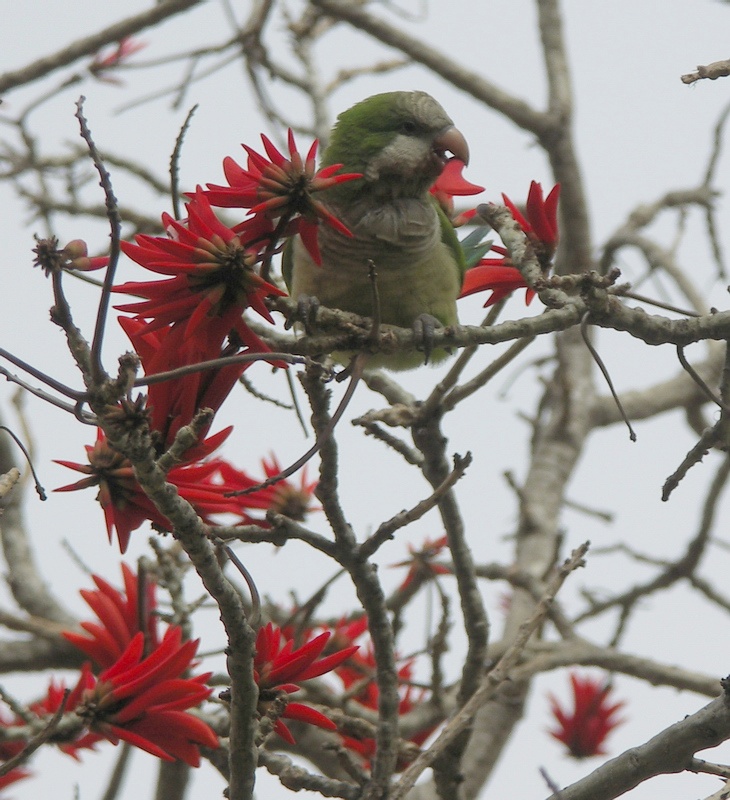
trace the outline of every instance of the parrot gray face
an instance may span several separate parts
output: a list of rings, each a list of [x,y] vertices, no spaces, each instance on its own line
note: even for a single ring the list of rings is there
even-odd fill
[[[466,163],[469,159],[468,145],[440,104],[425,92],[415,91],[386,93],[367,98],[341,114],[333,131],[331,141],[323,156],[323,164],[342,163],[346,171],[362,172],[364,176],[362,181],[339,187],[342,198],[353,199],[366,194],[380,199],[423,196],[441,172],[450,153]]]

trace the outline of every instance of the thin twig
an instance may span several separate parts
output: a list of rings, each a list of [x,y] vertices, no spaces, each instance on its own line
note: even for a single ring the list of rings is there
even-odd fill
[[[238,379],[238,383],[253,397],[264,402],[269,403],[281,409],[290,410],[294,408],[293,404],[287,403],[265,394],[256,388],[244,372]],[[288,383],[291,385],[291,378],[289,370],[283,370],[284,374],[287,378]]]
[[[39,369],[2,348],[0,348],[0,358],[4,358],[32,376],[41,381],[54,390],[72,399],[77,401],[85,397],[85,392],[73,389],[58,381]]]
[[[666,303],[642,294],[633,291],[624,286],[618,287],[615,294],[633,299],[639,302],[645,303],[661,309],[671,311],[685,316],[694,317],[698,317],[702,316],[698,312],[680,308],[672,304]]]
[[[556,800],[561,800],[561,792],[560,788],[550,776],[547,771],[545,767],[540,767],[539,772],[549,789],[555,796]]]
[[[82,137],[88,146],[89,154],[100,178],[100,185],[104,191],[106,211],[110,227],[110,249],[109,261],[99,302],[91,350],[91,365],[92,373],[97,380],[102,380],[105,376],[101,360],[101,352],[112,288],[120,255],[121,229],[121,219],[116,198],[112,186],[110,176],[94,141],[83,111],[85,97],[81,96],[77,102],[77,111],[75,115],[79,123]]]
[[[96,420],[95,416],[86,412],[79,413],[79,400],[72,404],[59,399],[47,392],[31,385],[3,367],[0,367],[0,374],[9,382],[15,384],[30,394],[62,410],[72,414],[78,418],[81,423],[96,425]]]
[[[123,785],[123,781],[130,761],[130,757],[132,753],[132,746],[127,742],[122,742],[119,753],[109,778],[107,786],[101,800],[116,800],[118,797]]]
[[[27,761],[31,755],[50,739],[57,728],[64,714],[71,690],[67,688],[63,694],[59,707],[48,722],[40,732],[29,740],[26,746],[17,754],[3,763],[0,767],[0,777],[4,776]]]
[[[254,580],[247,568],[243,564],[231,547],[220,542],[219,545],[236,568],[243,577],[248,587],[251,598],[251,611],[248,620],[252,628],[256,628],[260,622],[261,612],[261,604],[260,595]]]
[[[85,56],[92,55],[107,44],[117,42],[146,28],[155,26],[163,20],[186,11],[196,5],[202,4],[202,0],[165,0],[165,3],[158,3],[142,13],[130,17],[114,24],[97,33],[79,40],[57,52],[43,57],[20,69],[0,75],[0,94],[6,94],[9,90],[45,77],[55,70],[68,65]]]
[[[675,471],[666,480],[662,488],[662,500],[667,501],[674,490],[685,476],[691,467],[700,462],[703,458],[718,441],[719,435],[715,427],[705,430],[696,444],[690,450]]]
[[[498,357],[475,377],[461,385],[456,387],[444,398],[443,405],[444,410],[451,410],[460,402],[480,389],[503,369],[507,366],[535,340],[536,336],[529,336],[520,339],[512,344],[503,354]]]
[[[436,487],[430,496],[417,504],[409,510],[401,512],[382,524],[361,546],[361,554],[366,557],[372,556],[383,543],[393,538],[393,534],[399,529],[410,524],[421,517],[436,506],[443,497],[456,483],[464,474],[472,461],[471,453],[467,452],[464,457],[454,455],[454,468],[440,485]]]
[[[629,431],[631,441],[635,442],[637,439],[636,433],[632,427],[621,402],[615,390],[612,380],[604,363],[597,351],[591,342],[587,330],[587,328],[590,316],[590,312],[586,312],[582,317],[580,329],[582,337],[592,357],[602,373],[616,404],[617,407]]]
[[[684,354],[684,345],[677,345],[676,351],[678,359],[683,368],[701,390],[706,397],[712,402],[719,406],[725,412],[730,413],[730,409],[710,388],[702,378],[690,364]]]
[[[282,361],[292,364],[307,364],[307,357],[294,355],[286,353],[259,352],[253,353],[246,352],[235,355],[227,356],[186,365],[167,371],[144,376],[135,380],[132,385],[135,388],[157,384],[207,370],[218,369],[231,365],[252,363],[260,361]]]
[[[14,441],[25,457],[34,480],[36,491],[41,501],[47,500],[46,492],[40,482],[32,462],[29,452],[21,441],[11,429],[4,425],[0,425],[0,430],[4,430]]]
[[[193,117],[198,107],[198,104],[194,104],[187,114],[176,140],[170,161],[170,188],[174,219],[180,220],[181,216],[180,212],[179,181],[179,162],[184,139]]]

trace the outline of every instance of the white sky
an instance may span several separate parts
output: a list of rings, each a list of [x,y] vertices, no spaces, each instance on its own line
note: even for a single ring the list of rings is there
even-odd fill
[[[696,185],[704,171],[712,127],[728,97],[728,80],[684,86],[678,77],[700,64],[727,57],[730,6],[714,1],[615,0],[610,3],[569,0],[564,5],[576,99],[576,137],[587,186],[596,245],[600,245],[636,203],[651,201],[667,190]],[[124,73],[125,88],[91,83],[64,92],[34,116],[33,129],[44,147],[78,139],[73,103],[80,91],[87,95],[86,113],[99,147],[130,154],[164,174],[176,133],[189,105],[200,103],[182,156],[183,187],[220,179],[223,156],[241,157],[240,141],[257,147],[259,131],[273,132],[259,119],[240,69],[234,68],[192,87],[181,111],[153,103],[116,115],[118,106],[180,76],[176,68]],[[563,521],[569,546],[590,538],[596,546],[622,540],[660,556],[672,557],[697,527],[697,500],[718,460],[714,455],[695,468],[667,505],[659,501],[661,484],[694,442],[683,428],[664,419],[638,426],[639,440],[633,446],[620,426],[595,434],[571,487],[570,495],[617,514],[611,527],[570,511]],[[502,398],[497,397],[511,371],[488,392],[471,399],[446,426],[453,452],[473,451],[477,459],[459,489],[476,559],[508,561],[516,500],[501,476],[505,469],[524,475],[530,430],[517,414],[531,415],[541,386],[529,361],[550,351],[546,342],[519,362],[525,370]],[[531,2],[432,0],[426,21],[403,23],[513,93],[541,106],[545,90]],[[466,177],[487,187],[484,200],[498,200],[502,191],[521,202],[532,178],[552,184],[544,156],[521,131],[415,67],[385,77],[360,79],[338,93],[331,106],[333,114],[377,90],[422,88],[437,96],[469,141],[473,159]],[[30,265],[35,225],[26,226],[28,210],[0,185],[6,305],[0,323],[0,345],[77,385],[60,333],[47,322],[51,286]],[[28,503],[42,569],[75,612],[87,613],[76,591],[89,583],[58,545],[65,537],[95,571],[118,583],[118,552],[106,544],[101,514],[87,495],[52,495],[47,503]],[[728,620],[704,609],[684,591],[674,589],[671,602],[656,596],[631,629],[624,645],[631,651],[719,676],[727,673]],[[0,72],[19,67],[150,3],[0,2]],[[570,762],[544,732],[549,722],[545,689],[566,695],[566,673],[553,673],[537,680],[528,713],[483,798],[539,798],[548,794],[535,768],[543,764],[557,783],[568,784],[598,764]],[[399,460],[380,445],[341,425],[344,459],[342,481],[347,513],[361,535],[426,494],[424,483],[403,473]],[[242,398],[233,398],[221,413],[215,430],[233,421],[238,426],[223,455],[251,471],[271,448],[286,463],[308,446],[292,418]],[[612,755],[705,705],[705,698],[658,689],[618,676],[617,695],[628,700],[627,721],[608,741]],[[36,439],[36,462],[47,489],[73,480],[69,472],[50,463],[54,457],[80,461],[91,434],[67,416],[30,398],[26,404]],[[305,598],[333,569],[313,555],[302,570],[303,550],[293,544],[274,555],[267,546],[245,554],[263,592],[286,602],[289,585]],[[622,335],[601,333],[598,345],[619,390],[650,384],[679,370],[673,352],[651,349]],[[86,756],[82,768],[53,753],[38,762],[38,780],[20,782],[8,795],[23,800],[50,791],[68,798],[76,781],[82,798],[98,797],[106,778],[107,758]],[[211,1],[193,13],[141,38],[149,44],[139,61],[225,38],[221,4]],[[678,257],[720,308],[727,307],[725,286],[716,282],[697,217],[691,217]],[[363,37],[338,27],[319,58],[328,76],[340,65],[365,64],[376,55]],[[652,781],[629,795],[634,800],[705,795],[719,787],[713,778],[674,777]],[[591,560],[564,591],[566,605],[584,584],[612,588],[625,582],[627,561],[615,557]],[[406,545],[441,533],[436,516],[432,514],[382,551],[383,565],[402,559]],[[68,73],[62,72],[47,81],[8,95],[0,111],[9,117]],[[79,325],[91,331],[95,292],[74,286],[70,292]],[[104,228],[69,221],[61,234],[66,240],[82,237],[102,247]],[[122,204],[141,204],[152,213],[163,211],[121,179],[114,186]],[[223,782],[206,768],[197,775],[193,797],[217,796]],[[402,376],[403,384],[422,397],[439,373],[424,369]],[[267,379],[263,369],[248,374],[279,396],[285,395],[284,381]],[[479,298],[464,304],[461,321],[476,323],[481,314]],[[108,336],[107,367],[126,345],[122,336]],[[258,796],[275,800],[290,795],[264,779]],[[351,417],[379,402],[363,389],[353,406]],[[497,627],[499,586],[483,590]],[[146,550],[144,531],[134,534],[129,560]],[[333,613],[350,606],[350,592],[331,597]],[[728,191],[728,159],[723,157],[716,185]],[[719,581],[725,568],[722,554],[705,572]],[[40,681],[17,684],[22,697],[42,691]],[[129,779],[122,799],[139,798],[139,781]],[[598,622],[585,633],[600,638],[608,629]],[[521,316],[524,306],[515,298],[506,313]],[[673,228],[664,222],[656,228],[671,243]],[[403,573],[384,570],[385,579],[394,585]],[[293,119],[304,109],[295,97],[290,106]],[[404,0],[399,6],[416,13],[422,5]],[[0,384],[0,399],[7,400],[13,388]],[[120,277],[139,276],[128,262]],[[730,751],[724,747],[712,760],[728,759]],[[484,366],[494,355],[485,351],[478,362]],[[249,5],[234,3],[242,17]],[[135,765],[153,761],[138,754]],[[637,263],[626,262],[627,277]]]

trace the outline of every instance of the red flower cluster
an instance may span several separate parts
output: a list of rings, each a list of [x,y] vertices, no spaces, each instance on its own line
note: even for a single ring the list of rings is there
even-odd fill
[[[200,764],[200,747],[218,748],[218,739],[208,725],[199,718],[188,713],[187,709],[197,706],[210,695],[212,689],[204,685],[212,673],[183,678],[191,667],[198,645],[198,640],[183,642],[181,628],[170,625],[158,647],[145,657],[144,652],[145,638],[142,632],[137,633],[117,662],[94,679],[86,665],[81,680],[91,683],[83,692],[81,703],[75,710],[85,719],[90,729],[115,744],[121,739],[164,760],[180,759],[194,768]]]
[[[573,693],[574,705],[572,709],[564,709],[553,695],[549,695],[552,713],[557,723],[557,728],[549,731],[552,736],[566,745],[570,755],[578,759],[596,755],[602,755],[606,752],[602,746],[609,732],[624,721],[616,717],[617,713],[624,705],[623,701],[611,703],[608,699],[613,687],[608,683],[588,676],[582,677],[571,671],[570,678]]]
[[[374,677],[376,668],[373,652],[369,649],[364,655],[358,654],[351,658],[336,671],[348,693],[352,693],[352,699],[364,707],[377,712],[379,693]],[[411,711],[418,705],[423,703],[426,695],[426,690],[414,690],[412,683],[414,660],[410,659],[404,663],[397,673],[401,687],[399,707],[399,715],[404,715]],[[374,754],[376,745],[375,740],[370,738],[358,738],[342,736],[344,746],[362,756],[368,763]],[[430,726],[411,735],[407,741],[420,746],[431,734],[435,728]],[[398,760],[396,768],[403,771],[409,762],[402,757]]]
[[[318,140],[313,143],[304,159],[298,151],[291,128],[288,132],[289,159],[280,152],[266,136],[261,136],[267,158],[246,145],[242,145],[248,154],[248,161],[246,170],[228,156],[223,163],[224,173],[229,185],[208,184],[207,197],[213,206],[250,209],[254,216],[241,225],[245,225],[256,219],[278,220],[276,233],[280,237],[298,233],[316,263],[322,263],[317,238],[318,224],[322,221],[347,236],[351,235],[349,230],[327,210],[321,202],[313,198],[313,194],[337,184],[363,177],[358,173],[336,174],[343,164],[334,164],[316,171],[315,163]]]
[[[186,711],[208,698],[212,690],[204,685],[211,673],[182,678],[194,664],[193,659],[198,645],[197,641],[182,642],[182,632],[178,626],[170,626],[161,641],[148,656],[144,656],[145,638],[141,631],[136,634],[117,660],[97,677],[92,674],[88,662],[83,666],[79,680],[66,701],[65,711],[75,711],[87,725],[73,742],[66,743],[60,748],[75,758],[78,750],[92,747],[103,738],[115,744],[121,739],[162,759],[171,761],[177,758],[194,767],[200,764],[200,747],[218,748],[218,739],[206,723]],[[65,684],[52,681],[46,698],[30,707],[39,716],[49,715],[58,711],[65,693]]]
[[[317,481],[308,481],[306,467],[302,469],[299,486],[288,479],[283,479],[272,485],[244,494],[237,494],[232,499],[238,504],[240,513],[246,517],[248,510],[258,510],[269,511],[286,516],[297,521],[303,521],[309,513],[320,509],[313,504]],[[219,474],[228,491],[238,492],[258,486],[265,480],[281,473],[282,467],[275,456],[271,455],[268,459],[264,458],[261,462],[266,478],[255,478],[222,460],[218,462]],[[250,521],[262,525],[267,525],[264,519],[255,519],[249,517]]]
[[[560,184],[556,184],[545,199],[539,183],[532,180],[524,216],[507,196],[503,195],[504,202],[532,244],[539,262],[546,274],[549,269],[558,241],[557,212],[560,188]],[[501,255],[501,258],[483,258],[477,265],[466,271],[460,297],[464,297],[480,291],[491,290],[492,293],[485,304],[485,307],[495,304],[518,288],[526,288],[526,304],[530,303],[535,294],[534,290],[528,287],[518,269],[513,265],[505,248],[493,245],[492,250]]]
[[[163,213],[162,222],[168,236],[137,235],[136,243],[122,242],[123,253],[163,279],[127,282],[113,289],[142,298],[116,307],[134,316],[119,319],[149,377],[245,352],[267,353],[271,350],[251,329],[243,315],[248,307],[273,324],[266,297],[286,294],[261,276],[261,264],[277,251],[283,237],[299,233],[314,256],[318,257],[317,228],[321,220],[347,234],[346,229],[312,195],[335,184],[360,177],[355,174],[338,174],[339,164],[315,171],[316,142],[302,158],[290,131],[288,159],[262,136],[267,158],[248,147],[248,170],[227,158],[224,167],[230,185],[197,189],[187,200],[187,218],[183,223]],[[252,494],[226,498],[227,493],[255,486],[259,482],[220,459],[205,461],[229,434],[229,428],[193,446],[166,478],[208,524],[213,514],[232,514],[238,522],[261,522],[248,514],[249,509],[271,509],[299,520],[311,509],[311,499],[315,484],[307,482],[304,472],[299,487],[287,481]],[[134,416],[147,418],[159,455],[172,445],[179,430],[190,423],[201,408],[217,411],[248,365],[237,364],[194,371],[150,385],[146,407],[125,403],[111,413],[121,425],[134,423]],[[170,524],[139,487],[128,460],[115,451],[100,429],[96,444],[87,448],[88,463],[57,462],[88,476],[57,491],[69,491],[98,485],[109,537],[116,531],[122,553],[127,549],[131,532],[147,520],[162,530],[170,530]],[[219,220],[210,204],[250,209],[249,216],[232,229]],[[94,266],[83,248],[73,248],[64,257],[67,262]],[[276,459],[262,462],[268,477],[280,471]]]
[[[448,545],[448,540],[446,536],[434,540],[426,539],[420,551],[408,543],[410,558],[392,565],[396,567],[409,567],[408,573],[399,587],[399,591],[405,591],[416,579],[427,579],[444,574],[452,574],[448,567],[432,562]]]
[[[121,552],[126,552],[132,531],[148,520],[161,530],[171,530],[170,522],[157,509],[138,484],[129,461],[110,446],[100,428],[95,446],[86,446],[88,464],[60,460],[55,462],[89,476],[81,480],[55,489],[60,492],[72,491],[95,486],[99,487],[97,498],[104,512],[108,536],[110,541],[115,529]],[[176,487],[180,496],[187,500],[206,523],[212,523],[211,515],[217,513],[238,513],[238,506],[233,499],[225,498],[218,483],[206,485],[206,481],[217,469],[217,462],[202,462],[194,464],[184,464],[169,470],[167,480]],[[211,437],[195,448],[196,454],[206,454],[218,447],[230,432],[230,427]]]
[[[34,716],[45,721],[60,709],[67,691],[66,685],[63,680],[58,681],[51,678],[46,695],[28,706],[27,713],[24,717],[14,715],[10,716],[0,713],[0,727],[6,730],[19,727],[24,728]],[[82,732],[72,741],[58,742],[59,750],[79,761],[79,751],[83,749],[94,749],[95,745],[102,737],[96,733]],[[19,754],[29,742],[23,737],[0,742],[0,760],[4,761]],[[70,691],[64,710],[72,710],[80,701],[84,690],[93,684],[83,674],[74,689]],[[24,777],[31,773],[20,770],[13,770],[11,774],[18,772],[25,772]]]
[[[0,790],[1,790],[24,778],[29,777],[32,773],[28,770],[21,768],[15,768],[0,778]]]
[[[259,689],[259,712],[262,716],[269,715],[274,719],[274,730],[286,741],[291,744],[296,743],[290,730],[282,720],[287,719],[300,721],[330,730],[336,730],[334,723],[320,712],[302,703],[289,702],[288,695],[300,690],[297,683],[320,676],[336,668],[357,651],[358,646],[350,646],[320,658],[331,636],[330,632],[323,633],[298,648],[294,647],[294,641],[284,636],[282,630],[270,623],[258,630],[254,663],[255,678]]]
[[[115,744],[121,739],[165,760],[179,759],[192,766],[199,766],[201,747],[218,748],[218,738],[205,722],[187,712],[208,697],[213,689],[205,685],[211,673],[188,677],[198,645],[197,641],[182,641],[182,630],[170,625],[162,638],[158,637],[155,617],[151,612],[155,606],[154,586],[149,584],[146,591],[147,599],[144,620],[138,606],[139,580],[126,565],[122,565],[125,588],[124,593],[115,589],[100,577],[93,576],[98,590],[82,591],[82,595],[97,615],[99,623],[81,623],[88,636],[64,631],[65,638],[92,658],[104,669],[98,676],[94,675],[88,662],[82,667],[78,681],[68,695],[64,682],[52,679],[45,697],[29,706],[28,712],[43,719],[56,713],[65,701],[64,711],[75,712],[86,723],[71,741],[58,741],[60,749],[76,759],[81,749],[91,749],[104,738]],[[22,750],[26,742],[20,739],[0,742],[0,759],[8,759]],[[7,728],[27,725],[27,719],[0,717],[0,726]]]
[[[265,351],[269,349],[249,329],[240,314],[248,303],[271,321],[263,300],[265,295],[282,292],[261,279],[245,261],[235,262],[241,248],[236,235],[216,220],[203,196],[190,203],[188,228],[166,217],[178,239],[159,237],[138,237],[138,245],[125,245],[125,251],[153,270],[178,275],[171,280],[127,284],[121,288],[147,296],[149,301],[122,307],[136,313],[136,317],[119,320],[139,356],[147,376],[239,353],[238,341],[244,341],[252,351]],[[57,491],[67,491],[99,485],[98,499],[104,510],[109,538],[115,528],[121,549],[125,553],[131,532],[147,520],[165,531],[171,526],[139,487],[129,461],[113,449],[100,429],[96,444],[87,448],[88,465],[67,461],[57,462],[89,476]],[[148,411],[149,426],[156,437],[159,453],[171,445],[180,428],[190,423],[199,409],[208,408],[216,412],[248,365],[236,364],[195,372],[149,386]],[[218,465],[203,460],[219,447],[231,431],[229,427],[188,450],[183,463],[169,471],[167,478],[207,523],[214,513],[239,513],[239,504],[223,496],[223,489],[212,478]],[[230,259],[226,261],[226,245],[230,245]]]
[[[210,695],[212,689],[204,685],[211,673],[183,678],[194,665],[198,641],[183,642],[181,628],[170,625],[161,640],[157,632],[154,583],[147,583],[145,608],[139,608],[140,580],[126,564],[122,564],[124,591],[118,591],[99,576],[92,576],[98,590],[82,590],[81,594],[97,616],[99,623],[83,622],[81,626],[89,636],[65,630],[64,637],[96,662],[104,670],[95,678],[88,661],[82,668],[78,682],[69,695],[65,707],[66,712],[74,711],[87,722],[85,729],[71,742],[64,743],[60,748],[75,758],[80,749],[91,748],[103,738],[116,743],[122,739],[165,760],[181,759],[192,766],[199,765],[199,746],[218,747],[217,737],[203,721],[187,713],[187,709],[197,706]],[[55,713],[61,706],[65,692],[65,685],[52,680],[46,698],[30,706],[32,712],[42,717]]]
[[[223,514],[232,516],[237,524],[269,525],[263,517],[250,516],[250,510],[272,511],[298,521],[304,520],[307,514],[319,508],[312,504],[317,481],[309,481],[303,469],[299,486],[287,479],[268,487],[245,494],[228,495],[259,485],[264,479],[254,478],[219,457],[176,466],[167,473],[167,481],[175,486],[180,496],[189,502],[206,524],[214,524],[216,515]],[[56,492],[67,492],[96,486],[100,487],[97,498],[104,512],[110,542],[115,529],[122,554],[126,552],[132,532],[147,520],[160,530],[171,530],[170,522],[157,509],[138,484],[129,461],[111,447],[99,428],[95,446],[86,446],[88,464],[61,460],[55,462],[88,476],[76,482],[56,488]],[[231,431],[227,428],[187,452],[190,457],[204,458],[219,446]],[[282,469],[277,459],[272,455],[269,460],[263,459],[262,464],[267,478],[280,473]]]
[[[132,312],[138,320],[149,320],[141,332],[159,329],[169,324],[184,326],[183,343],[195,335],[197,346],[216,351],[232,329],[251,349],[262,352],[267,349],[242,318],[241,313],[249,306],[270,322],[274,322],[263,301],[268,295],[284,295],[283,291],[263,280],[255,269],[267,232],[258,227],[255,234],[246,237],[227,227],[215,215],[202,190],[198,189],[187,204],[188,220],[184,225],[165,213],[161,219],[169,237],[136,236],[136,244],[122,242],[123,252],[142,266],[154,272],[172,277],[166,280],[131,282],[115,287],[115,291],[142,296],[146,300],[119,306],[119,310]]]
[[[117,78],[109,74],[123,64],[132,55],[145,47],[145,43],[137,41],[130,37],[124,37],[117,44],[115,48],[104,55],[100,52],[95,55],[89,67],[89,71],[93,77],[105,82],[120,85],[122,82]]]
[[[157,627],[155,585],[152,581],[145,584],[145,608],[140,608],[139,601],[139,579],[126,563],[121,563],[125,591],[118,591],[100,576],[91,575],[98,590],[81,590],[80,594],[97,616],[98,622],[82,622],[81,627],[88,635],[67,631],[63,631],[64,638],[87,655],[100,667],[107,668],[117,662],[136,634],[141,630],[146,638],[147,650],[152,651],[160,645]]]
[[[290,693],[300,688],[295,684],[285,684],[284,681],[300,681],[332,671],[341,681],[349,699],[371,712],[377,712],[379,692],[375,678],[376,666],[371,646],[364,650],[354,643],[369,630],[367,616],[360,616],[353,619],[341,618],[334,626],[315,636],[311,629],[299,634],[308,642],[295,651],[293,643],[295,632],[289,628],[279,629],[270,624],[260,630],[257,638],[256,673],[260,691],[259,710],[260,714],[269,713],[276,721],[275,729],[289,744],[294,742],[290,732],[276,715],[276,701],[282,699],[282,692]],[[412,682],[414,660],[410,659],[397,672],[401,684],[399,714],[405,715],[425,700],[426,691],[413,689]],[[336,726],[317,710],[289,702],[282,717],[303,721],[334,731]],[[368,763],[375,753],[375,739],[341,735],[343,745],[360,756]],[[421,745],[433,731],[435,727],[428,727],[413,734],[408,740],[415,745]],[[396,765],[399,770],[404,769],[409,762],[401,757]]]

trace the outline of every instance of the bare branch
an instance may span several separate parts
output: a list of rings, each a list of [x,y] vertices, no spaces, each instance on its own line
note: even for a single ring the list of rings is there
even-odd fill
[[[94,35],[81,39],[57,52],[34,62],[20,69],[0,75],[0,94],[5,93],[12,89],[39,79],[62,67],[69,65],[78,59],[93,54],[106,45],[123,39],[202,3],[202,0],[164,0],[145,12],[128,18],[112,25]]]
[[[707,65],[699,65],[695,73],[688,73],[681,76],[681,81],[685,84],[691,84],[699,80],[706,79],[713,80],[730,75],[730,60],[723,60],[721,61],[713,62]]]

